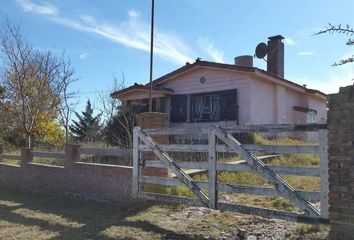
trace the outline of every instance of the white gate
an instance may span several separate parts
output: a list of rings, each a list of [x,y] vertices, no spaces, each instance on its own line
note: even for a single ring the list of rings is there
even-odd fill
[[[208,129],[196,128],[141,129],[137,126],[134,130],[133,141],[133,162],[134,166],[133,187],[133,196],[138,198],[203,206],[214,209],[227,210],[266,217],[277,218],[294,221],[309,222],[327,222],[328,214],[328,185],[327,132],[325,124],[292,125],[285,124],[281,125],[248,125],[225,129],[214,127]],[[319,140],[319,145],[248,145],[242,144],[231,134],[250,132],[295,132],[293,131],[318,132]],[[220,201],[217,193],[221,192],[228,192],[279,197],[285,198],[292,202],[302,213],[297,213],[245,206]],[[318,154],[320,158],[320,168],[288,167],[281,167],[267,166],[261,159],[256,157],[252,152],[285,153],[305,153]],[[221,183],[217,181],[217,171],[252,171],[261,174],[269,183],[273,184],[274,188],[265,188]],[[208,144],[157,144],[152,135],[174,135],[189,134],[193,132],[208,134]],[[294,190],[280,175],[296,175],[321,177],[321,192]],[[183,185],[189,188],[197,197],[196,199],[147,192],[142,191],[142,184],[170,185],[175,186]],[[208,161],[202,162],[181,161],[177,162],[171,157],[170,152],[208,152]],[[170,178],[141,175],[143,167],[169,168],[177,178]],[[236,153],[244,159],[246,164],[217,163],[217,152],[228,152]],[[182,169],[186,168],[197,169],[206,169],[208,173],[208,182],[196,182]],[[142,151],[152,151],[158,160],[143,161],[142,156]],[[321,210],[314,207],[309,201],[321,201]]]

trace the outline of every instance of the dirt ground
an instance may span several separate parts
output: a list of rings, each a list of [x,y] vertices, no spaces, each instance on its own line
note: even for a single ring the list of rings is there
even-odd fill
[[[151,202],[99,203],[77,199],[40,195],[0,188],[0,240],[34,239],[38,240],[45,239],[73,239],[77,240],[90,239],[190,239],[249,239],[253,240],[260,239],[326,239],[328,232],[328,226],[314,225],[307,225],[276,220],[272,220],[229,212],[213,211],[205,208],[166,204],[159,204]]]

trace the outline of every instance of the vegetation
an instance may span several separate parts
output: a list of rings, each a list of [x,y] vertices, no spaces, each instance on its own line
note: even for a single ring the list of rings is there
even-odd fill
[[[288,211],[294,211],[295,209],[294,205],[286,199],[253,195],[226,193],[219,193],[219,198],[244,205]],[[222,171],[217,173],[218,182],[231,184],[264,187],[272,187],[272,185],[259,174],[251,172],[234,172]],[[281,154],[266,163],[269,165],[274,166],[314,167],[319,167],[319,156],[312,154]],[[281,177],[297,190],[318,191],[320,190],[320,179],[317,177],[297,176],[285,175]],[[293,139],[286,137],[280,137],[266,138],[257,134],[252,134],[251,138],[252,143],[270,145],[304,145],[309,143],[297,139]],[[168,186],[161,189],[155,187],[154,190],[159,189],[158,192],[180,196],[195,197],[193,193],[187,188],[183,186]],[[233,157],[224,158],[217,160],[220,162],[232,162],[242,160],[238,155]],[[208,181],[208,174],[199,174],[192,177],[197,181]]]
[[[20,27],[9,22],[5,21],[2,26],[0,33],[0,52],[2,59],[1,79],[0,84],[1,88],[0,95],[1,135],[3,140],[10,144],[21,146],[25,143],[31,148],[35,141],[48,144],[52,144],[54,142],[58,145],[62,144],[61,133],[61,127],[58,121],[58,117],[62,100],[68,95],[63,86],[72,80],[73,71],[69,61],[56,57],[49,51],[40,51],[35,49],[25,38]]]
[[[82,112],[81,115],[79,113],[75,112],[75,114],[79,121],[73,120],[72,123],[69,128],[73,135],[75,140],[85,142],[92,142],[97,141],[100,137],[100,115],[94,116],[93,115],[93,108],[92,108],[90,100],[88,100],[87,103],[85,111]]]
[[[350,37],[352,37],[354,34],[354,29],[350,26],[348,24],[343,26],[343,25],[339,24],[341,25],[336,26],[332,24],[329,24],[325,29],[318,32],[314,35],[326,34],[325,33],[333,34],[335,33],[344,34]],[[345,64],[354,62],[354,55],[351,56],[340,60],[338,61],[340,62],[336,62],[332,65],[335,66],[343,65]],[[347,46],[354,46],[354,39],[349,38],[346,43]]]
[[[0,187],[0,239],[34,239],[38,240],[47,239],[143,239],[149,240],[166,239],[235,239],[236,229],[245,228],[249,223],[253,230],[255,222],[267,227],[270,232],[275,220],[269,220],[247,215],[236,214],[231,212],[223,212],[169,204],[153,204],[149,202],[139,202],[106,204],[65,198],[16,192]],[[328,228],[324,226],[319,227],[288,222],[284,226],[289,239],[313,239],[324,240],[328,232]],[[260,231],[266,231],[263,227]]]
[[[110,93],[123,89],[125,85],[124,73],[120,82],[115,77],[113,82],[104,94],[99,94],[99,115],[93,117],[93,109],[89,102],[85,111],[80,114],[74,111],[77,104],[76,96],[78,92],[71,90],[71,84],[76,81],[75,72],[70,60],[65,57],[64,53],[58,57],[49,51],[37,50],[25,37],[20,26],[12,24],[7,20],[3,23],[0,33],[0,54],[2,61],[0,73],[0,142],[6,145],[6,148],[11,150],[22,147],[51,146],[61,146],[65,143],[69,143],[70,139],[82,142],[105,142],[107,147],[111,145],[132,148],[132,131],[135,124],[135,113],[127,104],[123,104],[117,99],[111,97]],[[72,122],[72,113],[75,113],[76,119]],[[102,120],[103,125],[98,124]]]
[[[111,97],[111,94],[117,91],[121,90],[125,88],[125,77],[122,72],[122,77],[121,81],[114,77],[110,87],[104,93],[100,93],[98,97],[100,104],[99,110],[104,118],[105,119],[104,123],[103,132],[104,140],[107,145],[124,147],[125,148],[132,148],[132,142],[133,128],[136,122],[135,111],[131,106],[126,103],[122,103],[119,99]]]

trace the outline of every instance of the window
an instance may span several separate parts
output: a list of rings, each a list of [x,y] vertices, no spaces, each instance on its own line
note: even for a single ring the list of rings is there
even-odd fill
[[[220,96],[216,94],[212,95],[202,95],[192,96],[191,99],[191,121],[193,122],[214,121],[220,121]]]
[[[172,95],[171,98],[170,122],[186,122],[187,120],[187,95]]]
[[[238,120],[237,92],[236,89],[222,91],[199,94],[187,95],[171,95],[170,122],[206,122],[225,121]]]
[[[190,122],[206,122],[219,121],[238,120],[237,94],[236,89],[222,91],[204,94],[192,95],[190,105]]]

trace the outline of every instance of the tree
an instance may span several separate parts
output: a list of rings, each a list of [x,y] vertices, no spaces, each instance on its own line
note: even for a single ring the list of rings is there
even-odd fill
[[[335,33],[344,34],[350,37],[352,37],[354,34],[354,29],[348,25],[343,26],[341,25],[336,26],[331,24],[330,24],[324,29],[314,34],[317,35],[328,33],[331,34]],[[339,60],[339,62],[336,62],[332,65],[335,66],[343,65],[345,64],[354,62],[354,55],[353,55],[350,57]],[[351,46],[353,46],[354,44],[354,40],[350,38],[349,38],[346,43],[346,45]]]
[[[40,113],[36,122],[36,126],[34,128],[33,136],[36,141],[43,144],[48,144],[52,146],[62,146],[64,142],[65,136],[60,124],[55,121],[56,120],[56,116],[55,115],[51,115],[47,113]]]
[[[41,114],[47,114],[51,116],[57,116],[60,109],[59,106],[63,99],[65,80],[72,77],[71,71],[65,72],[68,63],[60,60],[49,51],[43,52],[34,49],[31,44],[27,42],[22,33],[20,26],[13,25],[6,21],[0,31],[0,49],[3,59],[3,66],[0,85],[4,88],[4,104],[6,112],[16,124],[17,126],[26,137],[27,146],[31,148],[32,138],[36,127],[42,124],[36,124]]]
[[[70,85],[78,79],[73,78],[75,71],[71,64],[70,60],[65,61],[62,55],[60,67],[60,72],[61,86],[60,93],[59,116],[59,120],[64,129],[65,133],[65,143],[68,144],[69,140],[69,125],[71,118],[73,112],[78,102],[74,100],[78,92],[71,91],[70,93],[69,89]]]
[[[105,92],[98,94],[98,98],[100,102],[100,107],[99,109],[105,121],[104,126],[103,133],[107,144],[118,146],[121,146],[129,148],[132,146],[132,140],[133,128],[135,124],[135,115],[132,108],[130,108],[127,104],[123,104],[119,99],[110,97],[112,93],[121,90],[125,88],[125,77],[123,72],[121,82],[115,76],[112,82]]]
[[[120,105],[119,106],[116,115],[111,118],[106,124],[104,130],[105,139],[109,144],[121,146],[127,148],[132,148],[132,143],[133,129],[135,125],[136,121],[136,115],[132,108],[125,103]]]
[[[76,118],[77,116],[78,121],[72,120],[73,124],[69,126],[70,131],[74,134],[74,136],[75,140],[88,142],[86,141],[96,141],[100,136],[100,123],[99,125],[100,118],[100,114],[94,117],[93,114],[93,109],[91,105],[90,100],[88,100],[87,103],[85,111],[83,111],[81,115],[76,112],[75,111]]]

